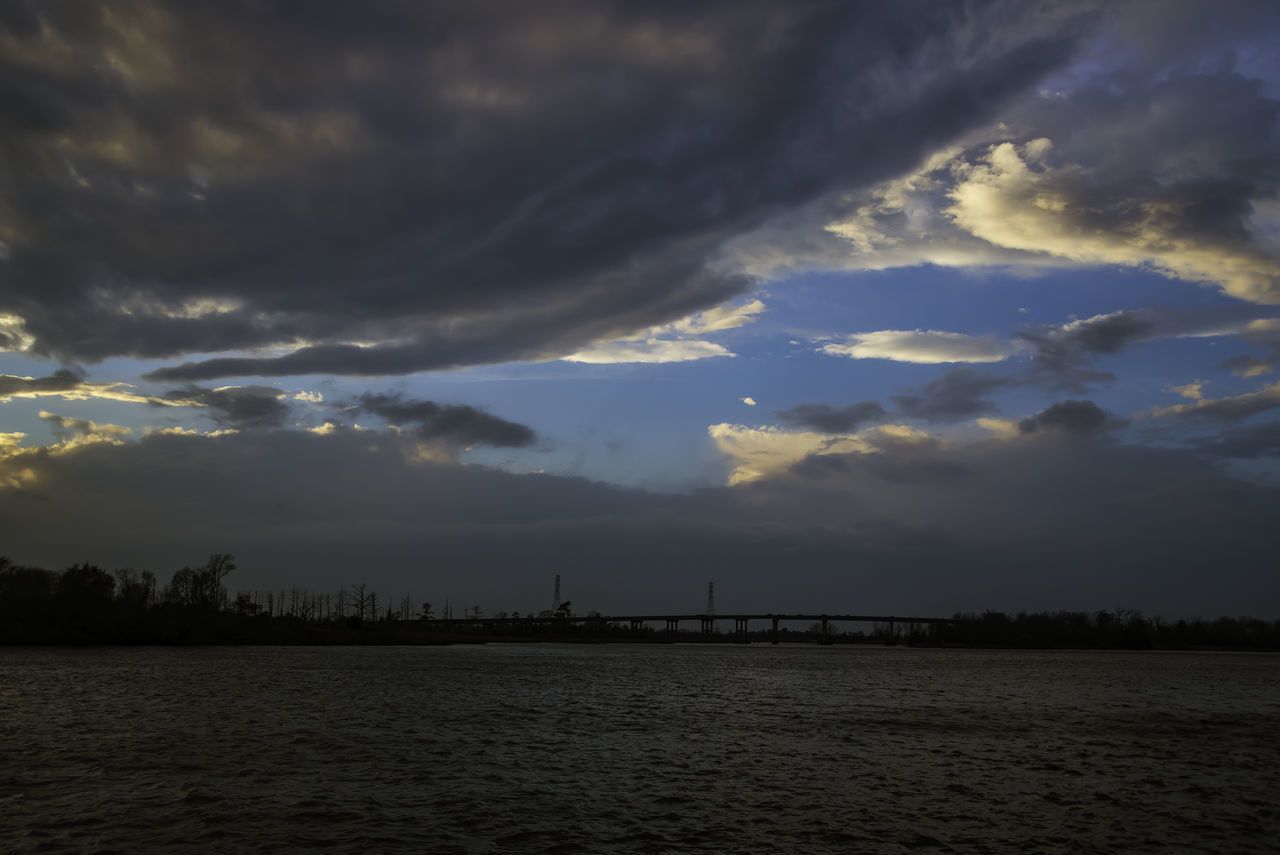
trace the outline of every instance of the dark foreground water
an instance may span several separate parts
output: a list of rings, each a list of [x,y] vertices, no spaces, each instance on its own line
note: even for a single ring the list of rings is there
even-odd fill
[[[563,853],[684,852],[1272,852],[1280,850],[1280,656],[1152,653],[943,651],[861,647],[605,646],[520,646],[430,648],[0,649],[0,852],[559,852]]]

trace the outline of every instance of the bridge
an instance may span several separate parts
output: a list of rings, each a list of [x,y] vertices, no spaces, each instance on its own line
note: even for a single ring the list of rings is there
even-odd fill
[[[614,636],[624,629],[635,637],[647,633],[651,624],[662,625],[670,638],[679,632],[681,623],[696,624],[702,636],[714,635],[718,621],[734,621],[734,640],[747,641],[751,622],[769,621],[771,643],[779,642],[779,624],[783,622],[801,622],[820,625],[820,639],[828,638],[830,625],[834,622],[887,624],[891,638],[897,625],[904,625],[913,628],[924,626],[943,626],[960,622],[953,618],[888,615],[864,615],[841,613],[761,613],[671,614],[652,613],[635,615],[575,615],[559,614],[548,616],[439,618],[402,621],[401,626],[407,629],[466,633],[485,632],[518,635],[532,635],[571,631],[583,635]]]

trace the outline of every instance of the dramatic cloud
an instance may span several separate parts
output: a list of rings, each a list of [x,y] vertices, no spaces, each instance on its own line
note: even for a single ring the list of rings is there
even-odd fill
[[[989,337],[978,337],[958,333],[929,330],[885,330],[850,335],[844,344],[826,344],[819,349],[823,353],[846,356],[856,359],[885,359],[904,362],[929,364],[962,362],[967,363],[986,363],[1003,361],[1016,350],[1011,344]]]
[[[445,441],[462,445],[481,444],[508,447],[523,447],[532,444],[535,439],[533,430],[524,425],[502,419],[469,406],[443,405],[430,401],[407,399],[398,394],[364,394],[346,410],[352,413],[367,413],[380,417],[390,424],[407,429],[416,437],[427,440]]]
[[[782,216],[729,244],[722,265],[771,278],[810,269],[879,270],[925,263],[953,267],[1053,267],[1120,265],[1154,270],[1170,277],[1213,284],[1229,295],[1256,303],[1280,303],[1280,211],[1272,203],[1280,176],[1280,156],[1273,131],[1278,103],[1265,96],[1258,82],[1233,72],[1197,74],[1185,55],[1179,64],[1093,76],[1081,73],[1064,91],[1045,89],[1010,106],[997,124],[979,128],[922,158],[914,169],[872,187],[842,190]]]
[[[71,370],[61,369],[46,377],[36,378],[0,374],[0,402],[21,398],[55,397],[70,400],[84,400],[93,398],[135,403],[146,403],[161,406],[165,405],[178,406],[182,404],[162,398],[139,395],[125,390],[132,388],[129,384],[119,382],[97,383],[87,381]]]
[[[749,278],[705,266],[725,240],[837,186],[864,185],[901,173],[926,153],[991,116],[1066,60],[1098,20],[1086,3],[950,8],[936,4],[702,3],[665,7],[473,3],[464,10],[410,4],[314,5],[298,16],[271,7],[137,3],[104,11],[90,3],[44,6],[4,32],[2,107],[9,177],[0,207],[2,346],[66,360],[235,354],[152,372],[158,382],[198,382],[226,375],[389,374],[511,360],[557,358],[593,343],[707,310],[749,289]]]
[[[1046,409],[1019,422],[1019,431],[1024,434],[1033,433],[1040,430],[1059,430],[1071,433],[1085,433],[1096,430],[1106,424],[1109,419],[1109,414],[1091,401],[1067,400],[1052,405]]]
[[[1267,422],[1228,429],[1218,436],[1195,443],[1193,447],[1199,452],[1217,457],[1244,459],[1256,459],[1262,457],[1280,457],[1280,422]]]
[[[61,396],[65,393],[74,394],[84,387],[84,380],[74,373],[64,369],[44,378],[21,377],[10,375],[0,375],[0,400],[8,400],[15,397]]]
[[[1070,322],[1051,331],[1045,339],[1036,339],[1029,334],[1024,334],[1025,338],[1036,341],[1040,347],[1041,355],[1046,357],[1059,353],[1084,354],[1115,354],[1133,342],[1150,335],[1153,330],[1153,323],[1137,311],[1122,311]]]
[[[229,386],[207,389],[192,385],[167,393],[165,398],[179,404],[208,408],[210,417],[220,425],[237,429],[276,428],[284,424],[290,412],[286,393],[279,389],[263,386]]]
[[[1280,382],[1265,387],[1258,391],[1224,398],[1209,399],[1201,398],[1193,403],[1154,408],[1150,413],[1151,417],[1162,418],[1174,417],[1184,420],[1211,423],[1236,423],[1280,406]]]
[[[731,462],[730,485],[746,484],[785,471],[811,456],[870,452],[888,443],[927,441],[928,435],[909,426],[891,425],[867,429],[857,433],[833,434],[829,432],[787,431],[772,427],[753,427],[722,423],[708,427],[708,433],[719,451]]]
[[[1251,377],[1269,373],[1275,370],[1280,361],[1280,318],[1260,318],[1250,321],[1238,335],[1241,339],[1267,353],[1265,357],[1248,354],[1237,355],[1224,361],[1221,366],[1240,376]]]
[[[1277,362],[1275,359],[1268,359],[1249,354],[1243,354],[1228,358],[1221,363],[1220,367],[1224,368],[1239,376],[1246,377],[1254,377],[1269,373],[1275,370]]]
[[[1116,379],[1112,373],[1095,369],[1091,365],[1096,357],[1116,354],[1136,344],[1172,338],[1206,338],[1231,336],[1265,348],[1274,337],[1275,318],[1259,317],[1259,308],[1241,304],[1227,304],[1201,308],[1177,310],[1159,306],[1101,314],[1060,325],[1019,330],[1014,334],[1033,359],[1026,381],[1053,389],[1082,393],[1094,384],[1108,384]],[[1236,357],[1228,361],[1230,367],[1254,364],[1248,357]]]
[[[97,423],[91,420],[68,417],[40,410],[39,416],[54,426],[55,433],[62,445],[74,442],[91,442],[114,441],[133,432],[130,428],[118,425]]]
[[[808,428],[827,433],[847,433],[853,431],[866,424],[884,421],[889,416],[879,402],[867,401],[838,407],[822,404],[800,404],[776,414],[779,420],[785,424],[793,427]]]
[[[1205,188],[1203,179],[1189,176],[1167,188],[1149,188],[1141,197],[1122,185],[1104,184],[1078,164],[1046,165],[1053,144],[1043,137],[1019,147],[1007,142],[991,147],[977,162],[960,164],[959,179],[950,194],[954,204],[947,211],[958,227],[994,245],[1089,264],[1148,265],[1167,275],[1193,281],[1215,282],[1229,295],[1260,303],[1280,303],[1280,261],[1249,244],[1240,220],[1249,213],[1248,197],[1220,198],[1228,189],[1220,180]]]
[[[0,352],[10,351],[21,352],[29,349],[35,342],[33,337],[26,333],[22,319],[16,315],[5,313],[0,313]],[[0,246],[4,251],[0,253],[0,263],[8,260],[7,246],[0,242]]]
[[[933,422],[943,422],[972,418],[998,411],[995,402],[985,397],[995,391],[1023,383],[1019,378],[984,375],[965,368],[951,370],[925,385],[917,392],[894,395],[891,399],[903,416]]]

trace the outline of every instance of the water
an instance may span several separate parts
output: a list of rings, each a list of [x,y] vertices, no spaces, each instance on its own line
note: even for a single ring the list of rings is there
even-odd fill
[[[0,850],[8,852],[439,852],[443,853],[1010,852],[1273,852],[1280,848],[1280,656],[1230,654],[964,651],[801,646],[514,645],[485,647],[0,649]]]

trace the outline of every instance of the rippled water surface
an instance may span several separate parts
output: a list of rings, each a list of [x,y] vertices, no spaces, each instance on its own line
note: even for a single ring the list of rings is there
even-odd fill
[[[1258,654],[947,651],[865,647],[511,645],[486,647],[0,649],[0,850],[22,852],[603,852],[896,852],[900,851],[1269,852],[1280,850],[1280,656]]]

